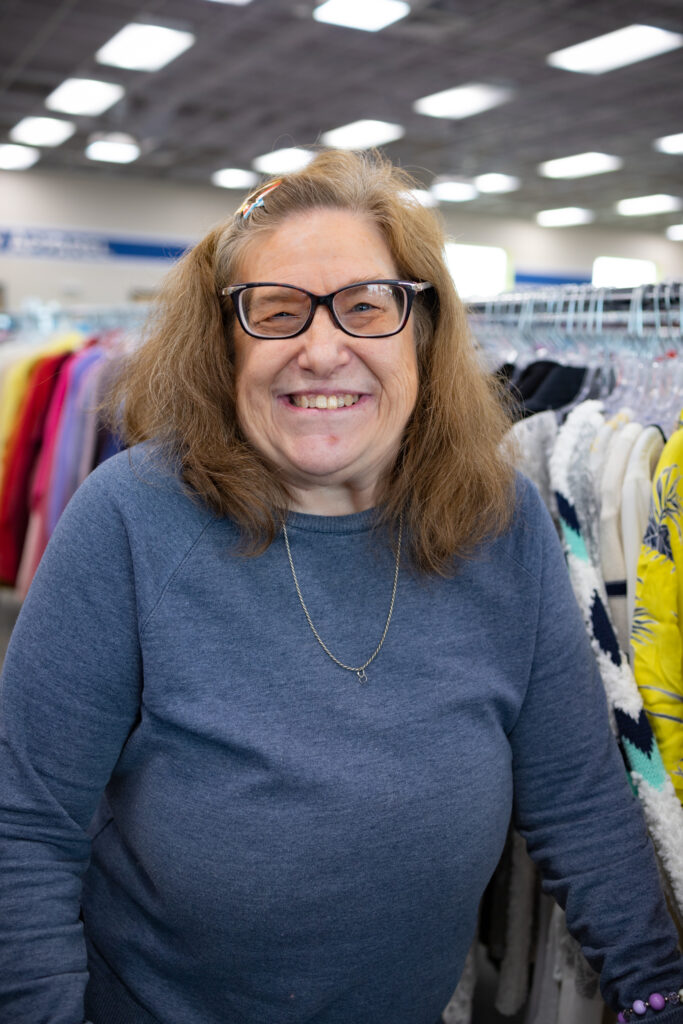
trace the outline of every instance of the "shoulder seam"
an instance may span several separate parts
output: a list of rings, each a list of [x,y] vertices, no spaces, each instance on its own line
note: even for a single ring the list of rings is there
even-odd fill
[[[143,622],[140,624],[140,638],[142,639],[146,629],[156,611],[160,605],[168,589],[187,560],[188,559],[208,528],[213,524],[215,520],[212,516],[202,528],[197,536],[188,549],[179,561],[162,587],[156,601]]]

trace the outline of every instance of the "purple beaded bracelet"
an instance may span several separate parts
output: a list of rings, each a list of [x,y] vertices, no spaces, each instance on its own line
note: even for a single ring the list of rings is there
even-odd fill
[[[657,992],[651,994],[646,1001],[638,999],[634,1001],[632,1007],[627,1008],[619,1012],[617,1020],[620,1024],[627,1024],[645,1015],[649,1009],[659,1012],[669,1005],[683,1004],[683,987],[678,991],[672,991],[665,995]]]

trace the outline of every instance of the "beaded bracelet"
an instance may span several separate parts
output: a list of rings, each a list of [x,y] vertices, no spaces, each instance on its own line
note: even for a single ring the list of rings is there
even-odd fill
[[[627,1008],[619,1012],[617,1019],[618,1024],[626,1024],[646,1014],[649,1008],[658,1013],[668,1005],[683,1004],[683,987],[678,992],[674,991],[670,992],[666,995],[656,992],[651,994],[646,1001],[638,999],[634,1001],[632,1007]]]

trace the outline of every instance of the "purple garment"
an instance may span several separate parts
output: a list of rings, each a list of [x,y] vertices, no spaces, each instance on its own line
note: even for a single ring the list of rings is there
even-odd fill
[[[78,353],[66,368],[67,378],[67,389],[59,424],[48,494],[46,527],[48,536],[52,534],[57,522],[78,485],[78,474],[86,415],[83,395],[89,395],[88,389],[81,389],[85,375],[103,359],[103,351],[94,345]],[[90,394],[90,400],[94,400],[94,396]]]

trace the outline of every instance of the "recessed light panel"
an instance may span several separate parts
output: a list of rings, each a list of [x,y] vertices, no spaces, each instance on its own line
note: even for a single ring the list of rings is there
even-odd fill
[[[460,119],[476,115],[508,101],[513,96],[510,89],[483,84],[473,83],[467,85],[451,88],[419,99],[413,103],[413,108],[416,112],[427,116]]]
[[[683,207],[683,203],[679,197],[663,194],[654,194],[645,196],[623,199],[616,204],[616,209],[619,214],[626,216],[637,216],[650,215],[678,211]]]
[[[480,193],[500,194],[514,191],[520,188],[520,179],[517,177],[500,173],[485,173],[474,178],[474,185]]]
[[[657,279],[657,269],[654,261],[629,258],[603,256],[595,259],[593,264],[592,283],[594,287],[637,287],[644,284],[655,283]]]
[[[648,25],[634,24],[576,45],[554,52],[547,56],[546,61],[552,66],[573,72],[589,74],[600,74],[644,60],[683,46],[683,35]]]
[[[337,148],[351,150],[362,150],[387,144],[400,139],[405,133],[405,129],[400,125],[377,120],[359,120],[321,134],[321,141],[324,145]]]
[[[277,174],[292,173],[305,167],[313,158],[314,154],[310,151],[295,147],[278,150],[265,154],[253,160],[252,165],[257,172],[265,174]]]
[[[195,38],[192,33],[155,25],[130,23],[112,37],[95,55],[95,59],[100,63],[129,69],[154,72],[161,69],[193,45]]]
[[[438,202],[463,202],[470,201],[476,198],[478,194],[476,187],[470,182],[465,181],[444,179],[435,181],[431,187],[431,192]]]
[[[678,241],[683,241],[683,224],[678,224],[676,225],[672,225],[668,227],[666,233],[667,237],[671,240]]]
[[[71,78],[66,80],[46,98],[45,104],[50,109],[76,115],[91,116],[96,116],[104,112],[121,99],[125,91],[121,85],[90,79]]]
[[[61,144],[73,135],[76,129],[75,124],[61,119],[46,117],[25,117],[10,130],[9,135],[14,142],[35,146],[55,147]]]
[[[668,154],[678,155],[683,153],[683,133],[678,133],[656,139],[654,143],[654,147],[661,152]]]
[[[225,168],[216,171],[211,176],[212,183],[217,186],[230,189],[248,189],[256,185],[259,179],[258,175],[252,171],[235,168]]]
[[[123,133],[111,133],[94,136],[84,152],[90,160],[123,164],[133,162],[140,154],[140,149],[132,137]]]
[[[544,210],[536,214],[536,221],[540,226],[549,227],[560,227],[580,225],[592,222],[594,218],[593,212],[585,208],[573,207],[567,207]]]
[[[619,170],[624,162],[618,157],[598,152],[587,152],[568,157],[546,161],[538,166],[538,173],[544,177],[561,179],[573,179]]]
[[[319,22],[368,31],[378,31],[410,14],[410,5],[402,0],[327,0],[313,10],[313,18]]]
[[[9,144],[0,144],[0,169],[5,170],[22,170],[30,167],[37,162],[40,157],[40,150],[23,145]]]

